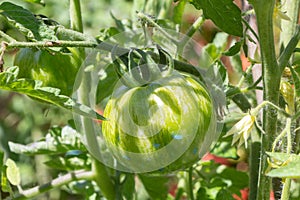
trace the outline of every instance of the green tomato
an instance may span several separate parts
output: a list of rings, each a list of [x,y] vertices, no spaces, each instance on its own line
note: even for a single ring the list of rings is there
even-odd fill
[[[207,151],[213,139],[206,139],[214,129],[216,124],[212,100],[206,88],[199,82],[188,76],[174,73],[146,85],[130,88],[122,86],[116,90],[107,104],[104,111],[104,115],[108,120],[102,122],[102,133],[108,148],[120,164],[135,172],[143,172],[158,171],[168,173],[175,170],[183,169],[192,165],[200,159],[200,155]]]
[[[44,50],[40,50],[33,48],[23,48],[17,53],[14,61],[14,65],[19,66],[19,78],[26,78],[43,81],[43,86],[53,87],[57,88],[61,90],[61,94],[67,95],[71,95],[73,89],[73,85],[75,80],[76,74],[80,66],[80,60],[77,55],[75,49],[72,53],[65,54],[58,52],[51,52]]]

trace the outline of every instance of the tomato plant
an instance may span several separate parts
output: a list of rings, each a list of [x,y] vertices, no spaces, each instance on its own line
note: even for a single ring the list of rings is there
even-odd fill
[[[299,13],[300,0],[277,1],[273,0],[166,0],[130,1],[120,0],[87,1],[71,0],[67,3],[51,0],[6,0],[0,3],[0,172],[1,181],[0,199],[106,199],[110,200],[161,199],[236,199],[267,200],[272,199],[295,200],[300,198],[299,170],[300,130],[299,110],[300,82],[299,42],[300,38]]]

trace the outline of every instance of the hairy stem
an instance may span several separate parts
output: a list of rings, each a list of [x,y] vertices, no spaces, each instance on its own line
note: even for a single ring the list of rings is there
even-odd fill
[[[29,42],[19,42],[17,41],[8,43],[7,47],[8,46],[10,48],[14,48],[35,47],[80,47],[95,48],[98,44],[94,42],[82,41],[74,41],[60,40],[58,41],[47,41]]]
[[[256,14],[261,52],[262,60],[263,73],[264,93],[264,100],[268,101],[272,103],[277,106],[279,101],[280,72],[277,61],[275,53],[274,37],[273,32],[273,13],[275,4],[274,0],[253,0],[249,2],[253,5]],[[265,172],[268,167],[267,156],[265,152],[270,150],[274,136],[277,134],[277,110],[271,107],[266,107],[263,118],[263,127],[265,132],[262,136],[262,141],[260,161],[260,167],[257,199],[270,199],[271,180],[269,177],[265,176]]]
[[[286,179],[285,179],[283,188],[281,198],[281,200],[289,200],[290,198],[289,199],[290,193],[291,180],[292,179],[288,178]]]
[[[298,25],[300,0],[285,0],[282,6],[282,10],[291,20],[282,20],[282,25],[283,29],[280,36],[281,43],[285,48],[279,58],[279,66],[282,72],[287,65],[289,61],[293,62],[293,54],[296,47],[300,39],[300,26]],[[299,146],[299,137],[297,133],[294,142],[294,146],[292,146],[291,135],[291,122],[289,118],[287,121],[287,136],[288,140],[287,149],[287,153],[292,153],[293,149],[297,153]],[[288,200],[289,198],[291,184],[291,180],[292,179],[288,178],[284,180],[281,199],[284,200]],[[299,122],[297,120],[296,124]]]
[[[290,154],[292,153],[292,142],[291,127],[292,121],[291,123],[291,118],[288,118],[287,120],[285,130],[286,128],[287,144],[287,153]],[[290,190],[291,184],[291,180],[290,178],[286,178],[284,181],[283,185],[282,192],[281,200],[289,200]]]

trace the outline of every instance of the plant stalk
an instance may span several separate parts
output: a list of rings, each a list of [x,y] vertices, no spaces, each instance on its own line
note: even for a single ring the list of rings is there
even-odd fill
[[[194,196],[193,189],[194,188],[193,185],[193,169],[194,171],[193,167],[190,167],[188,173],[188,184],[189,198],[190,200],[194,200]]]
[[[108,168],[94,157],[93,160],[93,166],[92,170],[95,175],[94,179],[106,199],[111,200],[115,200],[115,189],[114,184],[108,172]],[[78,87],[76,95],[77,100],[82,104],[90,107],[94,107],[95,102],[91,101],[95,98],[90,97],[97,86],[97,85],[91,83],[98,77],[90,71],[84,71],[82,75],[82,79],[78,86],[76,85],[73,87]],[[93,122],[89,119],[83,116],[74,115],[76,116],[73,116],[82,122],[77,126],[83,134],[84,132],[84,138],[87,144],[88,149],[93,155],[96,154],[101,155],[99,144],[97,139],[96,132]]]
[[[79,32],[83,32],[83,26],[81,13],[81,9],[80,0],[70,0],[70,21],[71,29]]]
[[[277,106],[279,102],[279,94],[280,78],[281,76],[279,67],[277,61],[275,51],[274,39],[273,30],[273,13],[275,4],[274,0],[253,0],[249,1],[252,5],[255,11],[256,15],[258,28],[260,47],[261,52],[263,73],[264,95],[264,100],[272,103]],[[271,150],[271,147],[274,136],[276,136],[277,132],[277,110],[271,107],[267,107],[263,114],[263,127],[266,134],[262,134],[261,152],[260,161],[260,167],[258,189],[257,199],[264,199],[266,200],[270,198],[271,183],[271,179],[265,175],[265,172],[268,167],[267,156],[265,152]]]
[[[116,193],[115,188],[110,176],[109,175],[107,170],[109,169],[105,166],[105,165],[98,161],[99,160],[94,159],[93,166],[93,170],[95,174],[95,178],[94,179],[103,194],[107,199],[108,200],[115,200],[116,198]]]

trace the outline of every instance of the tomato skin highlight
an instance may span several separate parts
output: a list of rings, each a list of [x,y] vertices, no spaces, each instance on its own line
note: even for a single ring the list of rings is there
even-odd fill
[[[46,50],[40,50],[33,48],[23,48],[15,55],[14,65],[19,67],[19,78],[26,78],[30,79],[39,80],[43,82],[43,86],[52,87],[57,88],[61,90],[61,94],[65,95],[70,96],[73,90],[73,87],[77,72],[81,64],[79,58],[72,52],[65,54],[58,52],[51,52],[51,53]]]
[[[203,142],[215,125],[216,121],[214,117],[213,102],[206,88],[199,82],[188,76],[183,75],[173,74],[143,86],[131,88],[121,89],[113,94],[106,106],[104,111],[104,115],[108,120],[102,122],[102,133],[108,147],[119,162],[134,169],[139,169],[139,165],[144,162],[151,160],[154,162],[162,162],[161,168],[155,170],[168,173],[176,170],[183,169],[192,165],[200,159],[199,153],[203,151],[202,146]],[[133,158],[137,154],[141,156],[137,159]],[[170,160],[164,163],[163,160]]]

